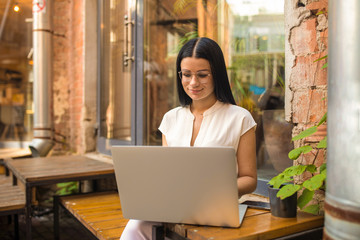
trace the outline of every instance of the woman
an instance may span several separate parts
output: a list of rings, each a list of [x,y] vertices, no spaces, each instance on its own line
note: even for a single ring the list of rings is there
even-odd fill
[[[255,143],[255,130],[256,124],[251,115],[248,111],[236,105],[232,95],[226,70],[224,58],[221,50],[217,43],[208,38],[198,38],[191,40],[184,45],[178,54],[177,63],[177,83],[179,99],[182,106],[173,109],[165,114],[159,128],[162,133],[163,146],[192,146],[196,147],[205,146],[232,146],[236,151],[238,176],[237,181],[239,197],[244,194],[249,193],[255,190],[257,182],[256,164]],[[130,220],[123,233],[121,239],[151,239],[151,230],[153,225],[158,223]]]

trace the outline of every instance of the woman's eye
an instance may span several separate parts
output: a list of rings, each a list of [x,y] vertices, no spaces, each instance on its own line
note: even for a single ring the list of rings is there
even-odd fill
[[[200,78],[205,78],[209,75],[207,74],[197,74],[197,77]]]
[[[191,74],[189,73],[183,73],[183,76],[187,78],[191,78]]]

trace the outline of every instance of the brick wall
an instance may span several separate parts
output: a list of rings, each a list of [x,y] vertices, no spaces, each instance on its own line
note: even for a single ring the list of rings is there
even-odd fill
[[[286,80],[287,84],[286,89],[286,119],[294,124],[293,135],[297,134],[301,131],[318,123],[327,110],[327,69],[321,67],[326,63],[327,59],[319,61],[314,61],[326,55],[327,55],[327,45],[328,29],[327,16],[328,0],[290,0],[285,2],[285,15],[286,35],[287,39],[286,44]],[[306,155],[299,158],[296,164],[313,163],[319,167],[326,159],[326,151],[312,151]],[[296,141],[294,145],[298,147],[307,143],[314,144],[326,135],[326,126],[324,126],[313,136],[304,140]],[[316,197],[318,201],[322,201],[323,197],[323,193],[319,193]],[[310,176],[304,176],[304,179],[298,179],[300,182]]]
[[[54,113],[54,121],[55,137],[57,144],[55,145],[53,154],[78,153],[82,153],[83,149],[82,143],[81,124],[84,94],[83,91],[84,78],[83,67],[83,49],[84,45],[83,40],[83,0],[55,0],[53,11],[53,27],[54,31],[53,46],[53,51],[54,57],[53,61],[54,73],[53,83]]]

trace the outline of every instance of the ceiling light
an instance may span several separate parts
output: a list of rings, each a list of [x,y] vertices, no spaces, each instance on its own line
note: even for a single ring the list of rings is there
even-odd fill
[[[19,12],[20,11],[20,7],[19,7],[18,3],[15,3],[14,8],[13,6],[13,10],[16,12]]]

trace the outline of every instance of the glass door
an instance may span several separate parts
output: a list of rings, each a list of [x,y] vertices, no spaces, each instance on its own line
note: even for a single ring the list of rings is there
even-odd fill
[[[99,127],[98,148],[100,152],[106,153],[110,153],[110,146],[116,144],[127,145],[136,143],[135,127],[136,123],[135,112],[136,103],[135,80],[135,71],[136,67],[134,63],[135,59],[134,55],[135,53],[135,32],[134,28],[135,24],[135,0],[122,1],[116,0],[99,1],[100,17],[100,57],[99,96]]]

